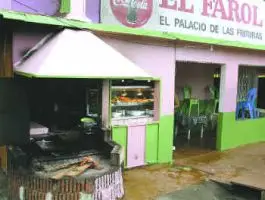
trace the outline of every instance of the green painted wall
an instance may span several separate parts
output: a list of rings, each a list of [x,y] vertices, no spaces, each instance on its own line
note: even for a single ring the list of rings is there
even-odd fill
[[[112,130],[112,140],[123,146],[125,151],[124,153],[125,157],[125,160],[124,163],[126,167],[127,163],[127,127],[121,126],[119,127],[113,127]]]
[[[71,1],[69,0],[61,0],[60,9],[60,13],[66,14],[70,12],[71,10]]]
[[[146,146],[145,159],[147,164],[162,163],[171,163],[173,159],[173,131],[174,117],[173,115],[169,115],[167,116],[161,116],[159,122],[151,124],[148,124],[146,128]],[[125,149],[125,155],[127,155],[127,127],[125,126],[120,126],[122,127],[117,126],[112,128],[112,139],[116,142],[122,145]],[[125,158],[125,167],[127,164],[127,158]]]
[[[218,128],[217,139],[217,149],[222,151],[223,150],[229,149],[237,147],[241,145],[258,142],[265,141],[265,118],[254,119],[240,120],[236,120],[235,117],[235,112],[230,112],[228,113],[220,113],[219,116]]]
[[[169,115],[165,116],[161,116],[160,119],[159,133],[158,152],[158,163],[171,163],[173,158],[173,148],[172,150],[173,144],[173,133],[174,119],[174,115]]]
[[[155,124],[148,124],[146,127],[146,145],[145,160],[146,164],[152,164],[157,163],[158,159],[158,145],[159,127],[159,123]]]

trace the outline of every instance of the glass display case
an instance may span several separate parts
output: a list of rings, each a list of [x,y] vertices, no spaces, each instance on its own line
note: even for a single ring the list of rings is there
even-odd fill
[[[138,123],[150,121],[154,118],[154,87],[152,82],[141,82],[141,84],[133,85],[138,83],[130,82],[132,83],[125,83],[117,85],[118,84],[113,84],[111,90],[111,109],[112,125],[120,125],[129,123]]]

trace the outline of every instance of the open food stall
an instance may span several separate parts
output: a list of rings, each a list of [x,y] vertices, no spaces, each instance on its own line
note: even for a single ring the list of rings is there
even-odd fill
[[[109,46],[91,32],[65,29],[65,30],[47,36],[25,55],[15,66],[16,77],[13,82],[17,86],[19,85],[28,100],[29,119],[23,124],[28,124],[28,132],[25,128],[24,141],[8,148],[8,172],[10,176],[11,198],[15,199],[22,195],[26,199],[33,197],[40,199],[60,197],[62,194],[65,200],[75,195],[75,199],[89,198],[98,199],[115,199],[123,196],[123,189],[121,169],[124,163],[131,163],[130,159],[138,161],[134,166],[145,165],[145,126],[154,122],[158,115],[158,99],[154,99],[158,96],[159,83],[143,70]],[[125,143],[120,139],[124,135],[117,133],[127,125],[128,129]],[[141,153],[137,154],[134,149],[140,152],[137,146],[131,146],[136,139],[141,142]]]
[[[111,84],[111,106],[110,104],[111,116],[112,137],[114,141],[116,141],[124,146],[126,150],[125,160],[125,164],[128,168],[140,166],[150,163],[157,163],[158,141],[159,119],[159,82],[155,81],[138,81],[122,80],[120,81],[112,81]]]

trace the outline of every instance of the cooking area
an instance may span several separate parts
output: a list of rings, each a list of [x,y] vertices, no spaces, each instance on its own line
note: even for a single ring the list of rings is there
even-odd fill
[[[152,143],[157,143],[158,139],[160,120],[159,108],[160,100],[160,81],[115,50],[92,32],[80,30],[64,29],[49,34],[28,51],[14,66],[14,77],[2,81],[0,85],[0,109],[1,113],[0,128],[1,145],[5,145],[7,166],[3,168],[9,176],[9,199],[15,200],[19,199],[72,199],[115,200],[124,196],[122,169],[141,166],[158,161],[158,146]],[[106,55],[106,59],[102,59],[102,55]]]
[[[13,84],[18,86],[27,99],[30,116],[30,135],[28,143],[15,146],[8,147],[8,169],[10,192],[10,199],[45,199],[88,199],[93,197],[93,199],[114,199],[123,197],[123,186],[121,166],[123,165],[123,150],[121,146],[110,140],[105,141],[104,137],[108,130],[102,128],[100,120],[101,114],[101,87],[102,81],[81,79],[30,79],[17,76]]]

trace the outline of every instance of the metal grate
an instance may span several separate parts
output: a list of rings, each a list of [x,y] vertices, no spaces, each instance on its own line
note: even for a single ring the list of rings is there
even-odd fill
[[[250,88],[257,87],[257,71],[255,68],[251,69],[253,68],[244,67],[240,67],[239,69],[238,82],[237,95],[237,99],[238,101],[242,101],[246,100],[247,94]]]

